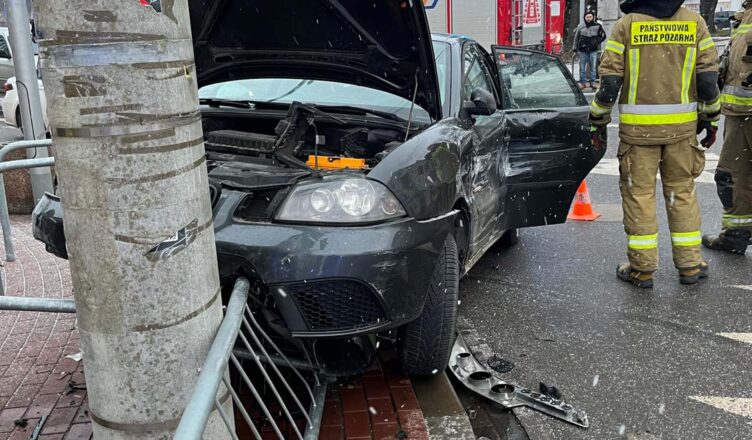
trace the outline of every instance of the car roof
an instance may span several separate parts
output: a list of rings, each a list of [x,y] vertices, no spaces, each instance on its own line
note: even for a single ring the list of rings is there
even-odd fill
[[[475,41],[475,40],[467,36],[455,34],[439,33],[431,33],[432,40],[436,42],[441,42],[453,44],[461,44],[466,41]]]

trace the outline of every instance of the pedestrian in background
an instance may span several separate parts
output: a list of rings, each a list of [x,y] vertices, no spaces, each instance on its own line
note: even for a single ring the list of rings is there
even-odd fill
[[[595,85],[597,73],[598,55],[602,43],[606,40],[607,36],[601,25],[596,20],[595,14],[589,10],[584,16],[584,22],[579,25],[575,32],[573,44],[574,49],[578,52],[580,76],[580,88],[585,89],[588,83],[591,89],[595,89]]]
[[[656,214],[656,188],[657,174],[660,170],[671,238],[674,264],[682,284],[694,284],[708,275],[708,266],[701,254],[700,211],[696,196],[694,179],[702,173],[705,163],[705,152],[715,141],[720,110],[720,92],[718,86],[718,55],[706,24],[700,15],[682,7],[683,0],[620,0],[620,8],[626,14],[615,25],[606,45],[600,67],[601,85],[591,105],[590,116],[594,140],[603,137],[614,104],[618,97],[620,117],[620,142],[617,154],[619,160],[620,180],[625,231],[628,237],[627,262],[618,266],[616,274],[619,279],[644,288],[653,287],[653,277],[658,268],[658,226]],[[697,135],[703,131],[707,133],[698,146]]]
[[[740,17],[741,23],[733,30],[731,43],[723,57],[721,83],[724,84],[721,97],[722,113],[726,116],[724,128],[724,142],[715,174],[715,180],[719,197],[723,207],[722,230],[719,235],[708,235],[703,237],[703,244],[708,248],[740,255],[744,255],[748,246],[752,241],[752,119],[752,56],[752,43],[750,39],[752,35],[752,3],[748,0],[743,3],[744,10]]]

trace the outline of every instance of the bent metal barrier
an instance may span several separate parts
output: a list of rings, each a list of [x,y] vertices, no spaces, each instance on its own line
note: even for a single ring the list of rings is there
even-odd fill
[[[225,314],[202,368],[196,385],[179,423],[174,440],[200,440],[214,410],[218,412],[227,429],[229,439],[249,438],[262,439],[260,425],[280,439],[312,440],[318,438],[327,387],[327,378],[320,374],[304,347],[299,347],[304,359],[294,359],[286,356],[261,325],[247,303],[250,285],[246,278],[238,278],[226,307]],[[0,296],[0,310],[75,313],[75,300]],[[233,406],[227,405],[226,399],[231,396]],[[251,413],[262,415],[253,420]],[[229,408],[234,408],[233,413],[227,414]]]
[[[225,317],[212,345],[191,398],[182,416],[174,438],[178,440],[200,440],[212,412],[216,409],[225,424],[232,439],[238,439],[238,432],[246,432],[254,438],[261,440],[260,431],[249,413],[249,404],[263,415],[264,421],[279,439],[293,438],[306,440],[318,438],[324,403],[327,383],[324,377],[319,375],[307,352],[302,348],[306,360],[292,360],[285,355],[263,329],[247,304],[249,283],[245,278],[238,278],[227,306]],[[257,373],[263,378],[262,386],[275,397],[265,402],[261,395],[261,388],[253,383],[242,363],[249,360]],[[230,418],[218,396],[220,388],[226,388],[232,398],[235,412],[243,417]],[[304,391],[301,396],[308,402],[307,408],[278,367],[282,367],[292,372],[292,377]],[[242,402],[238,390],[244,386],[252,398]],[[272,414],[272,407],[275,413],[284,415],[285,424],[277,422]],[[245,422],[246,431],[234,424],[239,418]],[[295,404],[287,407],[283,394]],[[237,386],[233,387],[230,380],[233,375]],[[235,375],[230,374],[230,363],[234,368]],[[286,432],[284,425],[289,426],[290,431]],[[273,350],[274,355],[270,355],[268,348]],[[243,348],[234,349],[236,344]],[[308,381],[303,374],[310,376]],[[299,415],[297,421],[293,414]]]

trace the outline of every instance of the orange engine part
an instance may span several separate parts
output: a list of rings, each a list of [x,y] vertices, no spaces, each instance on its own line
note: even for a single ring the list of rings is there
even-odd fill
[[[368,168],[365,159],[330,156],[321,156],[309,155],[306,165],[313,169],[330,170],[349,169],[364,169]]]

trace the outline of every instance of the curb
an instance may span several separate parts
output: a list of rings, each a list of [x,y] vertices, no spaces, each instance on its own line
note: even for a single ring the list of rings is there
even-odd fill
[[[412,384],[427,425],[430,440],[448,439],[447,438],[461,440],[472,440],[476,438],[469,418],[445,372],[429,377],[411,377]]]

